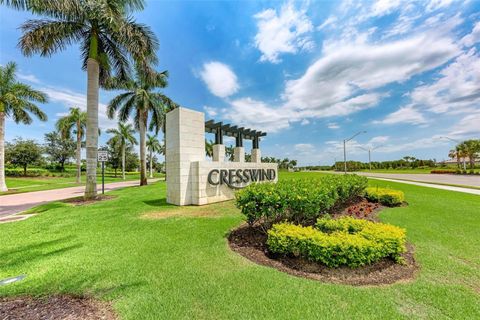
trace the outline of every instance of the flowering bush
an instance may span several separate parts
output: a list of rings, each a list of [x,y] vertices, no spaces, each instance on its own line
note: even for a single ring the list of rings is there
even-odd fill
[[[384,205],[389,206],[397,206],[403,203],[405,199],[404,194],[402,191],[383,188],[371,187],[366,189],[365,193],[365,197],[370,201],[379,202]]]
[[[370,221],[346,217],[335,220],[327,219],[319,219],[314,227],[310,226],[306,227],[289,223],[274,224],[268,232],[267,246],[270,252],[287,256],[299,257],[331,267],[345,266],[356,267],[373,263],[383,258],[391,258],[398,262],[402,261],[401,254],[406,251],[406,235],[404,229],[389,224],[375,223]]]
[[[258,222],[267,230],[273,223],[285,220],[302,224],[309,223],[313,223],[321,215],[325,213],[334,206],[350,201],[350,200],[363,194],[367,184],[367,178],[354,175],[334,176],[324,176],[320,179],[288,180],[283,180],[275,184],[266,183],[262,184],[253,184],[237,192],[236,197],[236,205],[247,218],[247,222],[251,224]]]

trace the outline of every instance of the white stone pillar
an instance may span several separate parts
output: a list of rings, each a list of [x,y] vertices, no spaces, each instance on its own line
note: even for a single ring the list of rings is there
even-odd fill
[[[218,162],[224,162],[225,158],[225,145],[221,144],[216,144],[214,145],[213,146],[213,155],[212,160]]]
[[[205,161],[205,143],[204,132],[205,128],[204,119],[204,113],[184,108],[177,108],[166,114],[166,159],[167,181],[167,202],[176,205],[187,205],[192,204],[192,186],[191,179],[194,168],[192,161]]]
[[[241,162],[241,163],[245,162],[245,152],[244,147],[235,147],[234,150],[234,162]]]
[[[260,149],[254,148],[251,153],[251,162],[256,163],[261,163],[261,153]]]

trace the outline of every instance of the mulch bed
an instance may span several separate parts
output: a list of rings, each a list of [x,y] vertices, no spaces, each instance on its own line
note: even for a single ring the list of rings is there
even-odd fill
[[[414,246],[407,243],[407,251],[403,256],[405,263],[400,265],[391,259],[383,259],[371,265],[355,268],[344,267],[330,268],[320,264],[299,258],[285,257],[269,253],[266,245],[267,235],[258,227],[252,227],[245,223],[238,228],[231,231],[228,238],[230,248],[246,258],[258,264],[275,268],[280,271],[296,276],[325,282],[358,286],[384,285],[413,280],[419,268],[414,259]],[[358,199],[344,208],[338,208],[337,213],[332,214],[334,218],[347,215],[378,222],[377,214],[383,207],[376,203],[371,203],[362,199]]]
[[[71,204],[75,206],[78,206],[91,204],[102,201],[109,200],[116,198],[118,196],[110,195],[99,195],[95,198],[97,199],[86,200],[82,197],[77,197],[64,200],[62,202]]]
[[[16,319],[29,320],[99,320],[115,320],[117,317],[108,303],[101,302],[90,298],[75,297],[66,295],[57,295],[43,298],[24,297],[6,298],[0,298],[0,319],[5,320],[12,320]]]

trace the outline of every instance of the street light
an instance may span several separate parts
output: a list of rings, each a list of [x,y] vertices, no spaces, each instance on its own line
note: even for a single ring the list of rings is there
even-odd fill
[[[438,138],[441,139],[447,139],[451,141],[456,142],[458,145],[459,143],[460,145],[461,141],[445,136],[441,136],[441,137]],[[461,158],[463,159],[463,170],[466,171],[466,164],[465,157]],[[457,160],[458,158],[458,152],[457,154]]]
[[[367,132],[365,131],[361,131],[359,132],[358,132],[354,135],[348,139],[344,139],[343,141],[343,145],[344,161],[344,172],[346,175],[347,171],[346,154],[346,142],[347,142],[351,140],[360,134],[365,133]]]
[[[367,148],[369,149],[359,146],[357,147],[366,151],[368,151],[369,167],[370,172],[371,170],[371,151],[372,151],[379,148],[383,146],[384,145],[380,145],[372,148]]]

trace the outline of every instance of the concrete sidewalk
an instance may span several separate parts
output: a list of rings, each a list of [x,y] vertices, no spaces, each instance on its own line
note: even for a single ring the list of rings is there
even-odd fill
[[[38,205],[54,201],[63,200],[76,197],[83,196],[85,188],[85,186],[80,186],[78,187],[73,187],[24,193],[0,196],[0,219],[26,210]],[[124,181],[105,184],[105,192],[126,187],[136,186],[140,185],[138,180],[133,181]],[[100,194],[101,192],[101,184],[97,184],[97,188]],[[158,181],[161,179],[150,179],[149,183]]]

